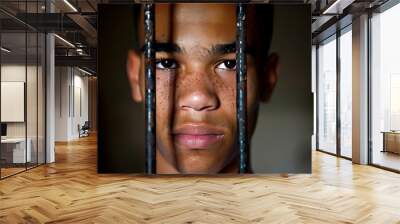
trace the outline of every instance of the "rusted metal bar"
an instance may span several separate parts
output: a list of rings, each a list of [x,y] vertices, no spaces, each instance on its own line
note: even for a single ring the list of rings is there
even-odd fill
[[[248,143],[247,126],[247,79],[246,46],[246,4],[242,3],[238,3],[237,10],[237,19],[236,26],[237,30],[236,41],[236,73],[237,91],[236,98],[237,120],[238,147],[239,149],[239,173],[246,173],[248,170],[248,151],[249,147]]]
[[[148,3],[144,5],[144,25],[145,41],[144,45],[145,67],[145,117],[146,133],[145,139],[146,161],[146,174],[156,174],[156,88],[155,65],[155,51],[154,47],[155,41],[155,13],[154,4]]]

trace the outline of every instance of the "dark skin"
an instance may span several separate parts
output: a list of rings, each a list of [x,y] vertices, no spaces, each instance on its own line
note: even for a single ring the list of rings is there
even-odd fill
[[[235,54],[236,22],[236,4],[156,4],[156,40],[157,44],[156,59],[156,113],[157,125],[156,129],[157,169],[157,174],[203,174],[238,173],[238,156],[236,126],[236,71]],[[262,60],[260,68],[256,70],[255,55],[250,52],[257,47],[257,34],[251,24],[255,24],[249,6],[247,36],[249,53],[247,57],[247,105],[249,134],[252,135],[254,131],[260,102],[268,102],[277,80],[278,57],[274,54]],[[127,71],[133,98],[135,102],[144,102],[144,56],[141,52],[130,51],[128,55]],[[139,22],[139,38],[140,46],[144,44],[143,23],[143,12]]]

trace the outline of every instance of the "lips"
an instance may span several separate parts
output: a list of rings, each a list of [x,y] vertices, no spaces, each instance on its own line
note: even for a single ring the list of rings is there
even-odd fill
[[[209,125],[201,124],[186,124],[175,129],[173,134],[175,142],[184,149],[207,149],[221,142],[224,136],[223,131],[218,128]]]

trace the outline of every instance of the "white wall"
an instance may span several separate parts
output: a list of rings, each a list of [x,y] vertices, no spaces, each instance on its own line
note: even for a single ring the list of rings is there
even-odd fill
[[[40,163],[44,163],[44,152],[45,148],[44,135],[45,134],[44,127],[45,123],[44,116],[44,86],[43,79],[44,75],[41,66],[38,67],[29,65],[25,68],[25,64],[3,64],[1,67],[1,82],[24,82],[26,85],[26,108],[24,104],[22,113],[26,113],[26,121],[20,122],[7,122],[7,138],[25,138],[25,134],[29,140],[32,153],[32,161],[35,162],[37,157]],[[2,111],[9,109],[2,107]],[[8,97],[3,95],[2,97]]]
[[[55,97],[55,121],[56,125],[55,138],[56,141],[67,141],[79,138],[78,125],[83,125],[85,121],[88,121],[88,78],[81,72],[75,68],[69,67],[56,67]]]
[[[68,112],[69,104],[69,95],[68,97],[70,79],[69,72],[69,68],[65,67],[56,67],[55,70],[55,141],[68,141],[68,128],[69,130],[68,124],[69,110]]]
[[[30,133],[34,132],[29,130],[32,126],[32,130],[36,130],[36,113],[32,113],[32,111],[36,111],[37,104],[36,103],[36,70],[36,66],[29,66],[25,67],[25,65],[12,64],[6,65],[1,65],[1,81],[6,82],[15,81],[22,82],[26,83],[25,76],[27,75],[29,87],[35,86],[35,88],[27,88],[27,109],[29,113],[27,113],[28,127],[28,138]],[[25,122],[7,122],[7,137],[25,137]],[[1,108],[2,110],[6,110],[6,108]]]
[[[24,63],[24,65],[14,64],[11,64],[7,65],[2,65],[1,68],[1,81],[5,82],[16,81],[21,82],[25,82],[26,68]],[[23,122],[10,122],[12,123],[7,123],[7,137],[25,137],[25,123]],[[27,71],[28,69],[28,75],[30,75],[33,68],[32,66],[28,66]],[[1,110],[6,110],[6,108],[1,108]]]
[[[73,111],[76,113],[73,113],[72,126],[71,135],[75,138],[79,137],[78,129],[78,125],[83,125],[88,119],[88,78],[87,76],[83,77],[83,73],[79,72],[77,76],[76,71],[78,70],[75,70],[74,81],[73,86],[74,84],[74,106]]]

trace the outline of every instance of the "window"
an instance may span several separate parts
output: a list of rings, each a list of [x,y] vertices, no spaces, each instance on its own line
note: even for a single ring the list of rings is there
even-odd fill
[[[400,76],[400,65],[399,61],[400,43],[400,27],[397,25],[400,20],[400,4],[399,4],[381,13],[374,14],[371,20],[371,100],[371,109],[370,113],[371,119],[371,141],[372,139],[371,161],[373,164],[397,170],[400,170]]]
[[[352,158],[352,36],[351,25],[347,29],[345,29],[340,37],[340,140],[341,145],[340,148],[340,154],[345,157]]]
[[[330,153],[350,159],[352,156],[352,27],[351,24],[339,31],[340,36],[334,35],[321,43],[317,51],[318,55],[317,59],[318,69],[317,91],[318,99],[317,111],[318,117],[317,128],[318,136],[317,141],[319,150]]]
[[[336,83],[337,79],[336,64],[336,35],[327,40],[326,43],[321,44],[318,49],[318,97],[318,149],[332,153],[336,153],[336,91]]]

